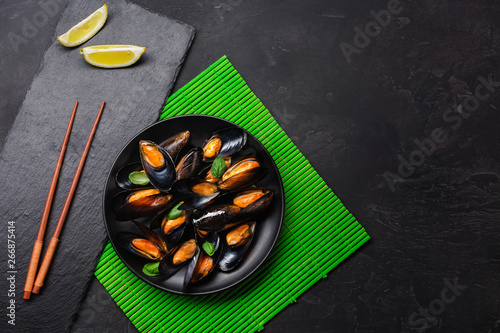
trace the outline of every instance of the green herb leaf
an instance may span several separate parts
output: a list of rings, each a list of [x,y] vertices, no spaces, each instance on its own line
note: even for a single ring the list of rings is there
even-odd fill
[[[145,172],[138,171],[134,171],[129,174],[129,179],[133,184],[138,185],[147,185],[149,182],[149,180]]]
[[[149,263],[145,264],[142,270],[146,275],[151,276],[158,276],[159,274],[159,266],[160,262],[152,262],[154,263]]]
[[[223,157],[219,156],[213,161],[211,169],[211,173],[213,177],[217,178],[221,177],[224,173],[226,171],[227,167],[226,163]]]
[[[214,255],[215,249],[213,244],[209,242],[204,242],[206,243],[203,243],[202,247],[206,253],[210,256]]]
[[[184,203],[181,201],[171,209],[168,213],[167,217],[170,221],[171,220],[175,219],[179,217],[183,214],[183,210],[179,210],[179,206],[180,206]]]

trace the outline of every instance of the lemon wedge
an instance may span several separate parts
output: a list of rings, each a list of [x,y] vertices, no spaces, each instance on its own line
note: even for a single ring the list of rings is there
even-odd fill
[[[131,65],[138,61],[141,56],[145,51],[145,47],[130,45],[98,45],[82,48],[80,52],[88,63],[94,66],[104,68],[115,68],[126,67]]]
[[[69,30],[65,33],[56,39],[63,45],[67,47],[74,47],[82,44],[88,40],[96,34],[102,27],[105,23],[107,18],[108,13],[106,3],[89,16],[74,26]]]

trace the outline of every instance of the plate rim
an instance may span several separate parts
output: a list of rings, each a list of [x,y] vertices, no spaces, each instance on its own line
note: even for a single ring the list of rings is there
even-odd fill
[[[115,252],[123,264],[138,278],[142,281],[157,289],[179,295],[188,296],[195,296],[210,295],[227,290],[241,283],[249,278],[266,262],[273,251],[280,236],[284,222],[285,210],[285,191],[281,174],[272,156],[262,142],[246,129],[239,125],[233,122],[220,117],[209,115],[189,114],[187,115],[179,115],[170,117],[157,121],[152,124],[145,127],[133,135],[123,146],[110,165],[103,191],[102,198],[102,213],[108,239]],[[234,126],[243,130],[255,140],[269,158],[274,169],[278,176],[278,186],[282,193],[279,204],[280,208],[280,212],[279,223],[277,231],[268,250],[259,264],[249,271],[247,275],[240,279],[225,286],[209,291],[199,292],[179,291],[170,289],[159,285],[145,279],[134,271],[136,270],[131,267],[116,248],[114,243],[111,240],[111,234],[108,226],[108,222],[106,216],[106,197],[108,184],[110,177],[115,178],[111,174],[116,163],[126,148],[140,135],[151,128],[174,119],[185,118],[192,118],[190,117],[213,118],[224,122],[229,125]]]

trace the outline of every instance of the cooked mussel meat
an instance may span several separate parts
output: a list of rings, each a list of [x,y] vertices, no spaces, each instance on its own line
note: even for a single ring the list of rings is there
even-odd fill
[[[226,157],[234,154],[240,150],[246,144],[247,140],[247,136],[246,132],[237,128],[229,128],[214,132],[210,138],[206,140],[203,146],[203,157],[204,161],[210,161],[214,159],[218,156]]]
[[[160,143],[160,146],[171,156],[174,161],[176,160],[177,156],[183,147],[189,142],[190,136],[190,131],[185,131],[180,133],[179,133],[167,139]]]
[[[246,243],[253,235],[254,228],[251,227],[255,224],[244,223],[234,227],[227,232],[226,237],[226,241],[227,245],[234,248],[242,245]]]
[[[252,157],[248,158],[245,158],[240,161],[229,168],[223,175],[219,184],[220,189],[228,190],[232,190],[241,189],[249,186],[254,184],[266,176],[267,172],[266,168],[261,166],[259,161]]]
[[[139,188],[141,189],[130,190],[126,190],[119,193],[112,199],[112,206],[115,213],[115,218],[120,221],[136,219],[153,215],[157,213],[169,205],[172,198],[171,194],[162,192],[157,189],[149,188]]]
[[[171,190],[175,197],[179,199],[184,201],[185,207],[194,208],[201,208],[207,205],[212,203],[219,194],[219,190],[217,185],[200,179],[194,178],[186,178],[177,181],[173,184]]]
[[[178,180],[186,178],[193,177],[197,174],[202,164],[203,155],[202,148],[196,147],[188,151],[182,158],[179,162],[176,167],[177,179]]]
[[[262,188],[255,188],[242,191],[237,193],[233,199],[233,203],[242,209],[239,215],[239,219],[245,219],[252,218],[264,212],[271,202],[273,197],[273,192],[268,189]]]
[[[153,142],[145,140],[139,141],[141,163],[152,185],[156,188],[163,191],[168,190],[176,178],[175,165],[170,155],[162,148]]]
[[[166,209],[159,212],[152,220],[150,227],[154,229],[160,228],[161,233],[165,235],[165,239],[168,243],[171,247],[171,245],[175,246],[184,234],[187,226],[190,220],[191,211],[179,209],[179,208],[183,203],[182,201],[175,204],[177,205],[170,206]]]
[[[198,229],[204,231],[213,231],[215,232],[223,230],[230,227],[235,224],[234,218],[236,217],[241,210],[241,208],[235,205],[229,204],[222,204],[209,207],[204,210],[199,210],[193,213],[193,225]]]
[[[195,239],[191,239],[177,246],[168,252],[168,253],[162,260],[159,266],[159,274],[165,277],[168,277],[174,274],[186,263],[191,259],[192,259],[196,252],[198,248]]]
[[[227,233],[226,238],[227,242],[224,244],[218,265],[219,270],[226,272],[234,269],[240,263],[247,253],[249,249],[255,233],[255,222],[242,224],[232,229]],[[243,240],[234,243],[233,240]],[[229,242],[235,244],[230,246]]]
[[[126,232],[121,232],[117,234],[116,239],[118,244],[130,252],[147,259],[158,261],[163,258],[162,252],[154,243],[140,235]]]

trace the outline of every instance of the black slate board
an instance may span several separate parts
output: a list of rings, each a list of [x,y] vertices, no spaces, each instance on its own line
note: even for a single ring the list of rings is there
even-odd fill
[[[0,155],[0,187],[2,194],[0,209],[2,220],[1,235],[3,272],[7,272],[7,221],[15,221],[16,262],[15,269],[15,326],[8,325],[5,313],[0,323],[0,331],[32,332],[42,327],[44,332],[60,332],[68,329],[101,253],[106,236],[102,213],[102,198],[107,172],[122,146],[138,132],[158,118],[159,111],[171,89],[194,36],[194,30],[191,26],[151,12],[125,1],[108,2],[108,19],[103,29],[83,46],[106,44],[132,44],[146,47],[146,53],[133,67],[111,70],[100,69],[88,65],[79,53],[80,47],[69,49],[62,46],[55,40],[46,52],[38,74],[34,79]],[[44,252],[55,226],[94,119],[103,100],[107,103],[85,165],[58,248],[41,294],[35,295],[28,301],[21,299],[28,265],[49,186],[71,111],[76,100],[80,102],[60,176],[45,239]],[[55,36],[61,34],[102,5],[99,0],[72,1],[63,14],[57,27]],[[4,310],[10,300],[7,296],[9,281],[2,277],[0,285]]]

